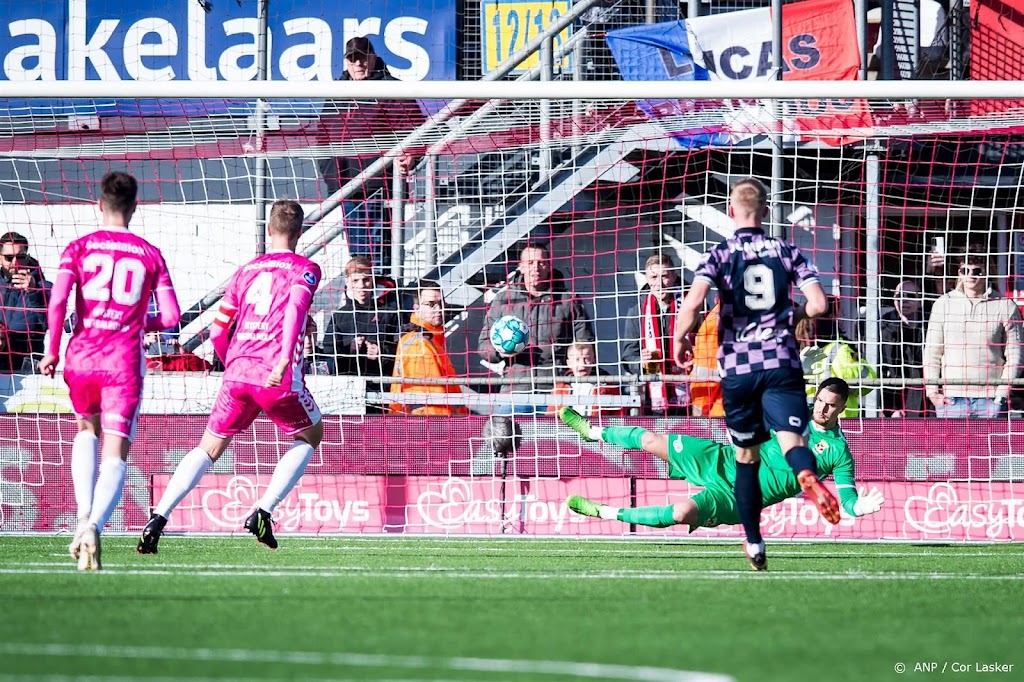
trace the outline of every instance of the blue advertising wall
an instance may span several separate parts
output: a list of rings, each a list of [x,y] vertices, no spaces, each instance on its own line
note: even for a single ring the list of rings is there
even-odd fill
[[[217,0],[207,12],[198,0],[124,2],[119,0],[39,0],[35,2],[7,3],[0,25],[0,80],[250,80],[255,78],[258,25],[256,0]],[[369,2],[354,0],[275,0],[269,4],[271,78],[275,80],[332,80],[342,73],[345,41],[357,35],[366,35],[399,80],[455,79],[456,0],[404,0],[400,2]],[[168,108],[188,106],[164,102],[126,105],[107,102],[74,103],[77,113],[117,114],[148,113],[147,108],[159,109],[152,113],[173,114]],[[25,114],[29,102],[0,99],[0,112]],[[31,102],[32,109],[50,112],[67,108],[69,101]],[[211,114],[211,102],[206,101],[201,110]],[[227,111],[233,104],[225,101],[222,106]]]

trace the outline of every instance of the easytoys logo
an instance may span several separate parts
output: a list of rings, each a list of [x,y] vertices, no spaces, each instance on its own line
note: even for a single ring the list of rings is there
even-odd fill
[[[344,530],[351,524],[365,523],[370,519],[369,502],[362,500],[325,499],[316,491],[305,491],[298,485],[272,514],[278,529],[285,531],[307,531],[336,532]],[[231,478],[224,487],[207,490],[202,496],[201,507],[207,519],[218,528],[240,529],[246,518],[256,506],[260,495],[255,481],[246,476],[238,475]]]

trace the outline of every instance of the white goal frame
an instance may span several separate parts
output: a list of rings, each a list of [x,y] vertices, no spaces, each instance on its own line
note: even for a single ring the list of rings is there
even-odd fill
[[[5,82],[0,91],[5,98],[118,99],[319,99],[335,98],[517,100],[562,99],[610,99],[609,86],[616,81],[332,81],[268,81],[53,81]],[[855,98],[905,100],[909,99],[958,100],[983,99],[1024,99],[1024,81],[782,81],[618,81],[629,87],[612,95],[616,99],[844,99]]]

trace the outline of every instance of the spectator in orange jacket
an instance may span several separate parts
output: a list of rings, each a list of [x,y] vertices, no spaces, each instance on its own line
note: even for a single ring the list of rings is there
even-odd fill
[[[718,331],[720,308],[720,301],[708,314],[698,330],[693,348],[693,366],[690,373],[690,382],[691,405],[694,416],[713,417],[725,417],[717,356],[719,344],[718,339]]]
[[[445,347],[443,294],[439,284],[428,280],[422,280],[414,296],[413,311],[405,333],[399,340],[393,376],[409,378],[440,378],[457,376]],[[468,414],[468,409],[462,406],[441,404],[419,404],[414,400],[402,403],[394,402],[390,405],[391,412],[421,415],[433,415],[444,416]],[[393,396],[413,394],[441,395],[462,393],[462,386],[454,384],[421,385],[393,383],[390,390]]]
[[[577,377],[585,377],[604,374],[597,366],[595,346],[593,342],[574,342],[568,347],[566,361],[568,366],[567,381],[560,381],[555,384],[552,395],[596,396],[621,394],[620,387],[614,385],[571,380]],[[623,409],[619,407],[602,407],[598,405],[582,404],[571,406],[578,412],[586,416],[619,416],[623,414]],[[556,414],[561,405],[551,405],[548,410],[548,414]]]

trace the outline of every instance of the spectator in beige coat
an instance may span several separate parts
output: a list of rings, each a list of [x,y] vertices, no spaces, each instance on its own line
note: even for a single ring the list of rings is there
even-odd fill
[[[969,254],[959,259],[957,287],[936,300],[929,321],[925,340],[924,377],[928,397],[940,418],[993,418],[1006,413],[1010,393],[1010,382],[1017,376],[1021,361],[1021,314],[1016,304],[988,285],[986,256]]]

